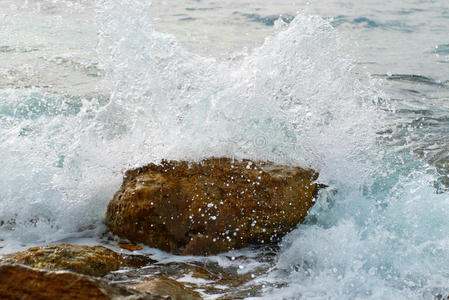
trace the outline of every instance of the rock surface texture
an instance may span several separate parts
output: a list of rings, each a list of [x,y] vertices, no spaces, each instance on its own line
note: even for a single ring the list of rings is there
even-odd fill
[[[139,283],[133,285],[129,285],[130,288],[143,292],[145,292],[164,297],[170,297],[177,300],[203,300],[199,293],[187,288],[181,283],[175,280],[167,278],[152,278]]]
[[[263,244],[277,241],[303,220],[314,203],[314,199],[320,187],[315,181],[319,175],[314,170],[273,164],[268,162],[254,162],[247,160],[238,161],[227,158],[210,158],[199,162],[162,161],[160,165],[152,164],[126,172],[123,184],[109,204],[106,214],[106,223],[113,232],[121,237],[177,254],[188,255],[209,255],[245,247],[251,244]]]
[[[174,299],[176,298],[162,297],[129,289],[128,288],[109,284],[105,281],[67,271],[52,271],[40,270],[20,265],[0,264],[0,299],[42,300],[40,299],[92,299],[96,300],[119,299],[131,299],[135,300],[142,299]]]
[[[62,244],[58,245],[53,245],[29,248],[28,250],[8,255],[0,261],[6,263],[24,264],[33,267],[54,270],[70,270],[81,274],[93,276],[103,276],[112,271],[118,270],[120,267],[130,265],[133,261],[125,259],[119,254],[103,246],[93,246],[93,247],[81,245]]]

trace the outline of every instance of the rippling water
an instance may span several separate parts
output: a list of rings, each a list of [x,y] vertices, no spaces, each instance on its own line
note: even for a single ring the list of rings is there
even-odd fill
[[[284,239],[276,256],[269,250],[242,250],[209,258],[180,258],[146,248],[142,251],[163,263],[209,264],[232,270],[241,275],[252,274],[252,281],[233,291],[234,295],[272,299],[431,299],[449,294],[449,162],[449,4],[446,0],[366,1],[185,1],[181,4],[170,1],[155,2],[151,6],[135,0],[75,1],[31,1],[1,0],[0,5],[0,187],[0,253],[6,253],[33,245],[58,241],[108,242],[102,237],[104,212],[126,169],[163,158],[194,159],[215,155],[268,160],[312,167],[320,171],[320,181],[329,186],[310,213],[307,221]],[[219,297],[218,285],[214,292],[203,291],[206,297]],[[117,274],[115,280],[129,280],[128,276]]]

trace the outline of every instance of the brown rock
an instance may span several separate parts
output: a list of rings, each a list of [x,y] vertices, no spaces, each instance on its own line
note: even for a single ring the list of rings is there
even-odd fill
[[[9,255],[2,259],[2,262],[28,265],[32,267],[43,268],[53,270],[70,270],[82,274],[93,276],[103,276],[110,272],[118,269],[123,266],[134,264],[135,262],[124,258],[119,254],[103,246],[85,246],[66,244],[53,245],[29,248],[28,250]]]
[[[183,300],[203,300],[199,293],[187,288],[181,283],[175,280],[168,278],[152,278],[137,284],[131,285],[129,287],[138,291],[145,292],[164,297],[169,297],[170,299]]]
[[[111,299],[167,299],[158,296],[140,292],[116,285],[111,285],[102,280],[66,271],[61,271],[55,272],[35,269],[20,265],[12,265],[4,264],[0,266],[0,291],[1,299],[33,300],[48,299],[93,299],[104,300]]]
[[[122,243],[118,245],[120,246],[119,247],[123,249],[125,249],[131,251],[141,250],[144,248],[140,245],[128,244],[124,244]]]
[[[109,204],[106,215],[106,222],[112,232],[133,242],[139,242],[177,254],[208,255],[248,246],[250,244],[263,244],[277,241],[303,220],[314,203],[314,198],[320,188],[319,184],[314,183],[318,176],[316,172],[310,169],[277,165],[267,162],[238,161],[227,158],[209,158],[198,163],[190,162],[164,161],[159,165],[152,164],[126,172],[123,184]]]

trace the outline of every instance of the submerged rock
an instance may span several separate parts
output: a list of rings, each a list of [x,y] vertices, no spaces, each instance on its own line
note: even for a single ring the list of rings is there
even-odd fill
[[[5,256],[0,262],[22,264],[38,268],[43,268],[53,270],[70,270],[82,274],[93,276],[103,276],[112,271],[118,270],[120,267],[139,264],[135,259],[128,259],[123,257],[119,254],[105,247],[99,245],[95,246],[89,246],[65,244],[28,248],[28,250]]]
[[[107,207],[106,222],[112,232],[133,242],[140,242],[176,254],[191,255],[208,255],[245,247],[251,244],[263,244],[277,241],[303,220],[314,203],[314,199],[320,187],[315,181],[319,175],[314,170],[273,164],[268,162],[254,162],[247,160],[238,161],[227,158],[209,158],[198,163],[181,161],[163,161],[160,165],[152,164],[126,172],[123,184]]]
[[[203,300],[199,293],[187,288],[181,283],[175,280],[168,278],[151,278],[137,284],[129,285],[130,288],[135,289],[142,292],[145,292],[164,297],[170,297],[170,299],[183,300]]]
[[[176,299],[174,298],[164,298],[159,296],[141,292],[121,286],[108,284],[106,281],[67,271],[52,271],[40,270],[20,265],[13,265],[5,264],[0,266],[0,294],[3,299],[96,299],[100,300],[117,299],[131,299],[135,300],[140,299]]]

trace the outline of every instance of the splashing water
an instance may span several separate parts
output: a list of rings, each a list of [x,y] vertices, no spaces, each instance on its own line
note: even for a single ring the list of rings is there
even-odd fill
[[[259,159],[311,167],[320,171],[320,181],[329,185],[309,215],[308,222],[284,238],[277,261],[269,273],[254,281],[266,283],[265,298],[310,299],[412,299],[429,298],[448,290],[449,275],[444,266],[449,264],[449,196],[435,193],[436,170],[407,153],[399,152],[378,134],[386,125],[387,107],[378,101],[381,94],[372,78],[354,73],[353,64],[342,48],[338,34],[327,21],[315,16],[299,15],[288,25],[279,20],[275,23],[276,33],[266,38],[262,46],[226,62],[198,56],[185,50],[173,36],[155,31],[149,17],[149,5],[129,0],[107,0],[97,5],[97,20],[99,31],[98,53],[101,68],[106,74],[99,91],[108,97],[85,97],[46,92],[40,89],[0,89],[0,187],[2,191],[0,202],[1,238],[7,242],[6,252],[17,244],[24,246],[102,232],[103,215],[107,204],[120,184],[123,172],[128,168],[163,159],[199,159],[210,156],[231,156],[239,158]]]

